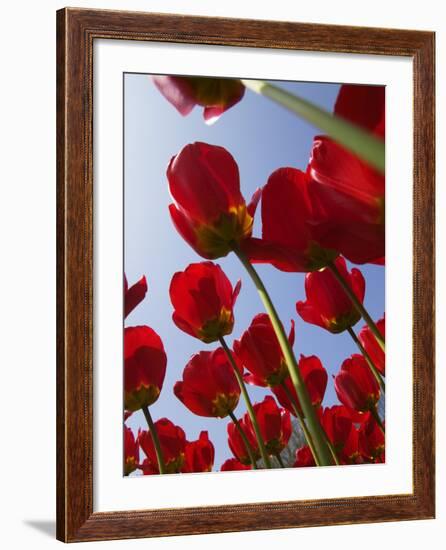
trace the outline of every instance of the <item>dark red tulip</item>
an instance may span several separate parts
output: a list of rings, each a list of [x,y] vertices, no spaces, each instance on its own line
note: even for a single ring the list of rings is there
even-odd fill
[[[359,430],[353,425],[352,428],[340,454],[341,464],[360,464],[364,462],[364,459],[361,453],[360,442],[360,437]]]
[[[139,464],[139,446],[137,440],[136,440],[132,431],[128,426],[124,426],[124,475],[128,476],[131,473],[136,470]]]
[[[227,426],[228,440],[228,444],[235,458],[243,464],[247,465],[252,464],[245,444],[235,424],[231,422]],[[239,419],[239,423],[248,440],[254,455],[254,459],[257,460],[260,458],[260,454],[257,441],[251,423],[247,424],[245,419],[249,419],[247,413],[243,418]]]
[[[205,121],[209,124],[218,119],[221,114],[240,101],[244,94],[245,88],[239,79],[219,78],[195,77],[163,76],[153,76],[152,78],[157,88],[163,95],[177,110],[181,115],[185,116],[190,113],[196,105],[204,107],[203,114]]]
[[[147,326],[138,326],[124,328],[124,408],[129,411],[135,411],[152,404],[157,400],[163,385],[166,370],[167,358],[161,339],[154,330]]]
[[[354,263],[382,263],[385,252],[384,210],[385,206],[385,178],[363,161],[326,136],[318,136],[314,138],[313,147],[307,172],[310,178],[310,193],[319,206],[318,218],[325,218],[325,223],[316,230],[318,238],[322,245],[336,249]],[[385,116],[385,96],[384,87],[345,85],[341,87],[335,107],[335,113],[373,133],[380,138],[384,138]]]
[[[267,451],[270,455],[278,455],[287,445],[292,431],[291,420],[289,411],[279,408],[275,400],[272,396],[266,396],[262,402],[253,405],[255,415],[258,423],[262,438],[265,444]],[[255,439],[255,431],[247,412],[244,416],[244,426],[253,433],[251,434]]]
[[[225,461],[222,465],[220,471],[231,471],[246,470],[250,470],[252,469],[250,465],[243,464],[236,459],[234,458],[230,458]]]
[[[127,317],[133,310],[144,298],[148,290],[147,283],[145,275],[133,285],[129,289],[125,273],[124,276],[124,317]]]
[[[373,462],[384,462],[385,439],[385,435],[374,418],[373,418],[369,412],[365,421],[359,426],[359,438],[361,453],[365,458]]]
[[[173,319],[178,328],[206,343],[217,341],[220,337],[231,333],[234,325],[233,309],[241,286],[240,280],[236,285],[234,289],[222,269],[217,265],[211,262],[203,262],[201,263],[191,264],[182,272],[175,273],[170,284],[170,298],[174,308]]]
[[[385,375],[385,353],[370,330],[367,325],[360,330],[358,337],[376,367],[382,375]],[[375,323],[380,333],[385,337],[385,316]]]
[[[354,422],[358,421],[358,416],[353,410],[341,405],[336,405],[322,410],[319,415],[322,427],[333,445],[341,464],[352,464],[360,461],[361,455],[359,447],[359,434]]]
[[[198,254],[207,259],[213,259],[225,256],[236,247],[251,236],[255,209],[260,196],[259,191],[254,194],[251,204],[247,206],[240,190],[239,172],[237,164],[228,151],[221,147],[197,142],[186,146],[170,161],[167,171],[170,192],[174,202],[169,208],[174,225],[182,237]]]
[[[362,355],[354,354],[343,362],[340,370],[336,376],[334,382],[336,393],[342,404],[353,409],[364,412],[375,408],[380,396],[380,390],[379,385]]]
[[[234,410],[238,403],[240,395],[240,389],[233,370],[222,347],[211,352],[203,351],[193,356],[186,366],[183,372],[183,381],[175,382],[174,391],[177,398],[190,410],[195,414],[206,417],[225,417]]]
[[[294,463],[293,467],[307,467],[316,466],[316,464],[312,453],[310,447],[306,445],[300,448],[296,452],[296,459]]]
[[[248,383],[261,386],[275,386],[281,383],[288,374],[288,370],[286,364],[282,351],[269,316],[266,314],[259,314],[254,317],[249,328],[244,332],[239,340],[234,342],[234,352],[239,361],[250,373],[244,377]],[[294,329],[294,323],[293,321],[289,337],[290,344],[293,345],[295,336]]]
[[[315,356],[305,356],[301,355],[299,360],[298,367],[300,371],[311,400],[312,405],[317,408],[321,405],[326,389],[328,378],[327,372],[323,366],[319,358]],[[282,406],[295,415],[293,404],[288,397],[287,393],[281,385],[279,385],[273,388],[273,392]],[[297,403],[300,414],[303,414],[299,402],[295,388],[290,377],[287,377],[284,382],[290,394],[294,397],[295,404]]]
[[[337,251],[322,247],[314,230],[316,220],[316,212],[309,195],[308,178],[305,173],[295,168],[288,167],[278,169],[269,176],[268,181],[262,191],[262,239],[251,239],[244,244],[244,249],[252,262],[257,263],[270,263],[282,271],[295,272],[303,272],[315,270],[325,266],[338,255]]]
[[[202,431],[197,441],[187,442],[185,450],[185,460],[181,471],[184,473],[209,472],[211,471],[214,463],[215,451],[213,443],[209,439],[207,431]]]
[[[320,411],[320,421],[323,428],[329,439],[338,453],[342,451],[350,435],[350,431],[354,428],[352,418],[350,412],[346,407],[340,405],[336,405],[331,407],[327,407]]]
[[[180,472],[185,460],[186,439],[185,434],[181,427],[175,425],[165,417],[155,422],[155,427],[160,443],[161,450],[167,473],[176,473]],[[152,438],[150,431],[145,431],[141,430],[138,434],[138,441],[148,460],[143,462],[142,467],[144,474],[159,473],[156,453]]]
[[[124,410],[124,422],[132,415],[134,411],[128,411]]]
[[[341,87],[337,97],[334,110],[335,114],[342,117],[359,126],[379,136],[384,137],[385,121],[385,90],[384,86],[361,85],[355,84],[344,84]]]
[[[329,268],[306,274],[305,282],[306,302],[298,301],[295,308],[304,321],[317,325],[333,333],[338,333],[343,331],[357,323],[361,316]],[[361,272],[354,267],[349,273],[344,258],[340,257],[334,262],[337,268],[360,302],[363,302],[365,290],[365,281]]]

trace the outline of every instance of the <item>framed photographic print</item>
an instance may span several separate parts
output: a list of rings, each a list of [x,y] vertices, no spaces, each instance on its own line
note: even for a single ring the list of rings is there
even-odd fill
[[[57,13],[58,48],[57,131],[58,159],[58,351],[57,412],[58,456],[57,537],[65,542],[429,518],[434,515],[434,33],[424,32],[65,8]]]

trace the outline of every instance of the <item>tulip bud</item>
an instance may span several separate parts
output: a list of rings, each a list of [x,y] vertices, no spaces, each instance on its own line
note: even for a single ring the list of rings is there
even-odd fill
[[[234,410],[238,403],[240,395],[240,388],[231,365],[230,365],[223,349],[219,348],[211,352],[203,351],[193,356],[186,366],[183,372],[183,380],[175,383],[174,392],[177,398],[190,410],[195,414],[206,417],[225,417]]]
[[[153,76],[152,79],[157,88],[162,94],[177,110],[181,115],[186,116],[197,105],[204,107],[203,114],[206,123],[210,124],[217,120],[221,114],[240,101],[244,94],[245,88],[241,81],[236,79],[222,78],[196,77],[164,76]]]
[[[206,343],[210,343],[216,341],[221,337],[231,333],[234,325],[234,317],[233,310],[241,285],[239,280],[234,289],[222,269],[217,265],[211,262],[200,262],[202,263],[191,264],[182,272],[175,273],[170,284],[170,298],[174,308],[173,319],[178,328]]]
[[[139,461],[139,447],[138,443],[133,434],[132,430],[128,427],[124,425],[124,475],[127,476],[135,470],[137,469]]]
[[[124,334],[124,408],[129,411],[135,411],[152,404],[157,400],[161,390],[165,376],[167,360],[162,341],[153,329],[147,326],[125,327]]]
[[[358,337],[361,343],[372,360],[373,363],[378,370],[383,375],[385,375],[385,354],[375,337],[367,325],[360,330]],[[376,323],[377,328],[384,338],[385,336],[385,316]]]
[[[333,333],[339,333],[356,324],[361,317],[359,313],[342,287],[328,267],[323,270],[306,274],[305,282],[306,301],[297,301],[296,308],[298,313],[304,321],[321,327]],[[337,268],[360,302],[363,302],[365,290],[365,281],[361,272],[355,268],[348,272],[345,260],[340,256],[335,262]]]
[[[239,361],[250,373],[244,379],[249,383],[262,386],[276,386],[282,382],[288,374],[288,369],[281,348],[270,319],[267,314],[259,314],[254,317],[249,328],[244,332],[239,341],[234,341],[234,352]],[[292,322],[292,327],[289,338],[291,346],[294,344],[294,322]]]
[[[184,431],[178,426],[174,425],[168,418],[163,418],[155,422],[155,427],[160,444],[162,455],[166,469],[166,473],[176,473],[180,472],[183,466],[185,458],[186,439]],[[156,453],[155,448],[150,431],[140,430],[138,434],[138,441],[140,446],[146,455],[147,460],[143,462],[142,468],[145,475],[159,473]]]
[[[344,361],[339,372],[336,376],[334,382],[336,394],[341,402],[346,406],[359,411],[363,412],[374,409],[380,397],[380,389],[379,385],[362,355],[355,354]]]
[[[317,356],[305,356],[301,355],[299,360],[298,367],[301,373],[303,380],[308,392],[312,405],[317,408],[320,406],[324,397],[328,379],[327,373],[320,360]],[[284,381],[288,392],[280,385],[273,388],[273,392],[282,406],[295,415],[294,405],[295,403],[301,415],[303,414],[295,388],[289,375]],[[293,398],[294,403],[289,399],[289,393]]]
[[[187,442],[185,450],[185,461],[182,470],[183,473],[206,472],[211,472],[214,463],[215,451],[214,446],[209,439],[207,431],[202,431],[197,441]]]
[[[167,171],[170,192],[175,202],[169,208],[174,225],[182,237],[198,254],[207,259],[214,259],[225,256],[236,247],[251,236],[255,209],[260,196],[259,191],[254,194],[251,204],[247,206],[240,190],[238,166],[232,156],[224,148],[198,142],[185,146],[170,162]]]

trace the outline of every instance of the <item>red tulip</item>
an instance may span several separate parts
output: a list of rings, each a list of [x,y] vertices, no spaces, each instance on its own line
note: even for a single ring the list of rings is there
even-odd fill
[[[166,468],[166,473],[177,473],[181,471],[185,459],[186,439],[184,431],[178,426],[174,425],[168,418],[163,418],[155,422],[155,427],[160,443],[161,451]],[[140,430],[138,434],[138,441],[147,458],[143,463],[142,467],[144,474],[159,473],[156,453],[152,438],[150,431],[146,431]]]
[[[310,447],[306,445],[300,448],[296,452],[296,459],[293,467],[307,467],[316,466],[316,464],[312,453]]]
[[[183,467],[181,471],[184,473],[205,472],[211,472],[214,462],[215,451],[214,446],[209,439],[207,431],[202,431],[197,441],[187,442],[185,450],[185,459]]]
[[[364,459],[361,453],[360,442],[360,435],[358,429],[354,426],[353,426],[345,443],[342,450],[341,457],[341,464],[360,464],[364,462]]]
[[[288,374],[288,371],[281,348],[271,322],[270,317],[266,314],[259,314],[254,317],[249,328],[244,332],[239,341],[234,341],[234,352],[240,363],[251,373],[245,376],[245,380],[249,383],[261,386],[275,386],[281,383]],[[289,339],[291,346],[294,344],[294,322],[292,322],[292,327],[290,332]]]
[[[351,431],[354,427],[350,412],[345,406],[336,405],[331,407],[327,407],[320,411],[320,421],[323,428],[329,439],[338,453],[342,451],[349,437]]]
[[[384,137],[385,121],[385,90],[384,86],[380,86],[349,84],[345,84],[341,86],[335,105],[334,112],[338,115],[379,136]]]
[[[252,464],[245,444],[235,424],[231,422],[227,425],[228,441],[229,446],[235,458],[243,464],[247,465]],[[256,460],[260,459],[260,454],[257,440],[254,434],[251,423],[247,424],[245,420],[249,419],[247,414],[241,419],[239,419],[240,426],[247,438],[253,452],[254,458]]]
[[[336,393],[342,404],[353,409],[364,412],[375,408],[380,396],[380,390],[379,385],[362,355],[355,354],[344,361],[339,372],[336,376],[334,382]]]
[[[129,411],[135,411],[152,404],[157,400],[161,390],[165,376],[167,360],[162,341],[153,329],[147,326],[125,327],[124,334],[124,408]]]
[[[125,274],[124,275],[124,317],[127,317],[133,310],[144,298],[147,292],[147,282],[145,276],[140,277],[142,278],[129,288]]]
[[[225,256],[243,241],[251,236],[255,209],[260,196],[259,190],[255,193],[248,207],[240,191],[239,172],[236,162],[227,150],[221,147],[198,142],[186,146],[170,161],[167,171],[170,192],[175,202],[169,208],[174,225],[185,241],[201,256],[208,259],[213,259]]]
[[[175,273],[170,284],[170,298],[174,308],[173,319],[178,328],[206,343],[217,341],[219,337],[232,333],[234,322],[233,308],[241,287],[240,280],[233,289],[231,283],[219,266],[210,262],[201,263],[191,264],[182,272]]]
[[[175,382],[174,391],[177,398],[191,411],[195,414],[206,417],[225,417],[234,410],[238,403],[240,395],[240,389],[231,365],[230,365],[223,349],[219,348],[211,352],[203,351],[193,356],[186,366],[183,372],[183,381]]]
[[[336,250],[323,248],[318,241],[314,228],[317,221],[315,210],[309,195],[308,178],[306,174],[297,169],[288,167],[279,169],[272,173],[262,191],[262,239],[251,239],[245,242],[243,248],[253,263],[270,263],[282,271],[295,272],[303,272],[315,270],[325,266],[339,254]]]
[[[220,471],[231,471],[246,470],[250,470],[252,469],[250,465],[247,465],[243,464],[236,459],[234,458],[230,458],[225,461],[222,465]]]
[[[190,77],[168,76],[153,76],[152,78],[157,88],[163,95],[177,110],[181,115],[185,116],[191,112],[193,108],[197,105],[204,107],[203,115],[206,122],[209,124],[215,121],[224,112],[241,100],[245,92],[245,88],[241,81],[236,79],[222,78]]]
[[[334,448],[341,464],[349,464],[356,463],[361,460],[361,455],[359,447],[359,433],[353,421],[357,421],[357,414],[352,410],[344,406],[335,405],[320,412],[320,420],[323,428]]]
[[[259,427],[262,438],[269,454],[276,455],[280,453],[287,445],[292,431],[290,415],[288,411],[279,408],[275,400],[272,396],[266,396],[262,402],[254,404],[254,411]],[[255,432],[249,415],[246,413],[243,419],[244,426],[251,432],[251,439],[255,439]]]
[[[385,178],[355,155],[325,136],[317,136],[314,140],[311,156],[307,172],[311,181],[309,188],[311,196],[318,199],[319,217],[325,217],[327,223],[316,230],[319,241],[325,246],[335,248],[351,261],[357,263],[375,262],[382,263],[382,259],[385,254],[384,214],[385,194]],[[385,115],[385,93],[383,87],[344,85],[340,89],[334,113],[345,118],[382,138],[384,137]]]
[[[385,436],[382,430],[378,425],[378,424],[372,416],[368,413],[366,420],[361,425],[359,429],[359,437],[361,453],[367,459],[373,462],[384,462]]]
[[[328,378],[327,372],[323,366],[319,358],[315,356],[305,356],[301,355],[299,361],[298,366],[310,397],[312,405],[317,408],[321,405],[326,389]],[[273,388],[273,392],[282,406],[295,415],[295,411],[293,405],[283,387],[279,385]],[[299,402],[296,391],[290,377],[287,377],[284,382],[288,390],[294,398],[295,403],[297,403],[300,414],[303,414]]]
[[[359,339],[372,360],[375,366],[383,376],[385,373],[385,353],[368,327],[369,326],[364,326],[361,330],[358,336]],[[385,337],[385,316],[376,323],[376,325],[380,333]]]
[[[124,475],[127,476],[135,470],[137,469],[139,462],[139,447],[138,443],[133,434],[132,430],[126,426],[124,426]]]
[[[329,268],[306,274],[305,282],[306,302],[298,301],[295,308],[304,321],[317,325],[333,333],[338,333],[343,331],[357,323],[361,316]],[[363,302],[365,290],[365,281],[361,272],[354,267],[349,274],[344,258],[340,257],[334,263],[360,302]]]

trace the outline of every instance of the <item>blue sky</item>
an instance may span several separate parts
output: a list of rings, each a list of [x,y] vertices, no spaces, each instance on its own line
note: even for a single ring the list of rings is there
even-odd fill
[[[216,450],[215,470],[232,455],[227,445],[226,428],[228,420],[198,417],[191,413],[174,395],[172,389],[175,382],[182,378],[182,372],[191,355],[203,349],[212,350],[217,344],[206,345],[182,332],[171,322],[172,309],[168,291],[172,274],[185,269],[188,263],[203,261],[182,239],[175,230],[168,214],[169,194],[165,172],[169,161],[187,143],[202,141],[226,147],[238,162],[242,191],[247,201],[258,187],[265,184],[270,173],[283,165],[306,169],[313,138],[320,131],[274,103],[247,90],[242,101],[227,112],[212,126],[205,125],[200,108],[196,107],[187,117],[183,117],[161,96],[148,75],[126,74],[124,78],[125,93],[124,106],[124,182],[125,218],[124,253],[125,271],[130,285],[145,274],[150,288],[145,299],[126,319],[126,326],[145,324],[150,326],[162,337],[168,358],[166,378],[159,400],[150,408],[154,419],[166,417],[183,428],[189,441],[196,439],[201,430],[207,430]],[[337,372],[343,360],[358,350],[348,334],[333,335],[318,327],[304,323],[296,313],[295,302],[304,299],[304,274],[283,273],[269,266],[259,266],[258,269],[287,328],[293,318],[296,322],[295,355],[318,355],[330,375],[324,405],[336,403],[331,375]],[[242,278],[242,289],[235,307],[235,328],[227,343],[239,337],[255,315],[263,310],[259,297],[235,256],[231,255],[218,261],[233,284]],[[385,269],[379,266],[359,266],[366,279],[365,305],[374,319],[383,316],[385,302],[384,285]],[[338,84],[286,82],[279,85],[331,111],[339,89]],[[147,428],[142,412],[136,412],[126,423],[133,429]],[[262,400],[267,390],[248,386],[253,402]],[[246,410],[242,399],[235,412],[239,418]],[[260,215],[255,219],[254,234],[260,236]],[[354,329],[359,330],[363,323],[358,323]]]

